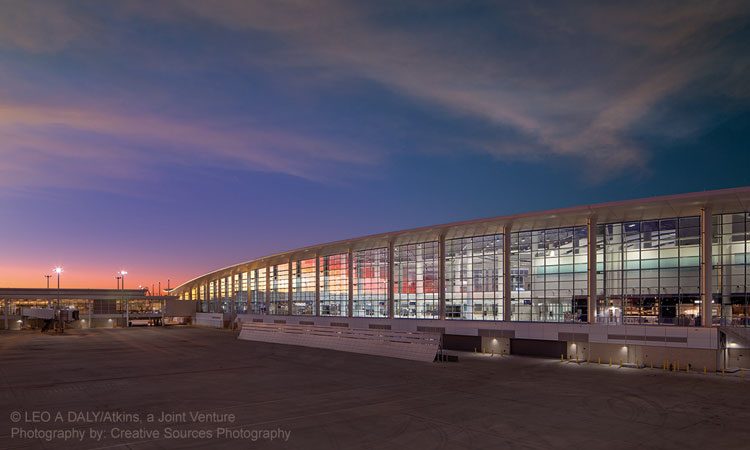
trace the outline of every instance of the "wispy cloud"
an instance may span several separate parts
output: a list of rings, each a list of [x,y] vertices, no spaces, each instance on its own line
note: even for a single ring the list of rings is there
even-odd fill
[[[749,56],[723,40],[747,25],[750,6],[747,2],[647,2],[623,5],[574,2],[549,6],[533,3],[436,2],[431,4],[403,2],[298,1],[184,0],[167,2],[133,1],[91,9],[80,3],[0,2],[0,48],[38,55],[57,52],[75,54],[75,48],[98,49],[95,54],[103,58],[121,30],[109,27],[115,18],[156,27],[184,38],[207,25],[248,44],[264,39],[273,42],[264,52],[243,51],[241,44],[226,53],[202,46],[178,67],[165,67],[164,87],[189,70],[264,70],[302,68],[298,77],[307,80],[322,71],[329,80],[368,79],[442,117],[479,124],[487,132],[471,135],[461,130],[436,130],[434,134],[464,150],[487,153],[501,159],[548,160],[549,156],[575,159],[615,173],[627,168],[648,166],[649,152],[631,137],[656,106],[710,78],[710,89],[727,96],[748,96],[746,76]],[[310,132],[310,126],[284,127],[246,116],[194,114],[187,118],[175,113],[181,101],[172,94],[173,112],[161,115],[145,95],[138,99],[143,108],[116,109],[93,98],[74,98],[76,107],[61,106],[61,101],[46,101],[40,94],[31,105],[12,96],[6,82],[0,100],[0,185],[17,186],[32,182],[87,184],[87,177],[75,176],[95,164],[100,173],[125,178],[144,175],[144,160],[170,164],[211,164],[275,172],[313,179],[326,179],[335,170],[367,167],[382,161],[389,151],[353,139],[331,122],[324,136]],[[172,56],[167,44],[155,41],[153,48],[134,50],[148,53],[152,64]],[[22,79],[0,71],[0,80],[25,84]],[[158,92],[158,82],[143,92]]]
[[[34,0],[28,1],[0,0],[0,46],[15,47],[35,53],[43,53],[61,50],[73,41],[87,34],[92,24],[87,22],[87,16],[77,16],[62,2],[51,2]]]
[[[612,171],[644,164],[649,155],[629,139],[628,134],[658,104],[718,67],[745,68],[749,57],[721,48],[722,38],[746,25],[750,8],[747,2],[643,2],[639,4],[603,5],[592,3],[569,3],[548,7],[510,3],[495,9],[472,1],[463,5],[488,10],[468,21],[462,17],[458,2],[442,2],[425,9],[416,4],[402,4],[398,7],[335,1],[313,2],[244,2],[230,0],[214,3],[186,0],[180,3],[186,10],[233,30],[249,29],[270,32],[284,39],[295,56],[287,60],[333,66],[344,73],[368,77],[401,93],[433,104],[452,116],[469,117],[502,127],[509,127],[524,137],[521,144],[518,140],[483,141],[478,147],[502,158],[524,158],[552,155],[577,157]],[[737,96],[728,83],[725,92]]]
[[[0,188],[22,188],[26,186],[93,188],[103,179],[142,179],[157,174],[157,168],[173,165],[236,168],[280,173],[323,182],[338,167],[367,166],[376,162],[369,152],[351,151],[353,144],[243,123],[228,124],[198,120],[189,120],[150,115],[132,115],[105,109],[84,109],[60,107],[0,104]]]

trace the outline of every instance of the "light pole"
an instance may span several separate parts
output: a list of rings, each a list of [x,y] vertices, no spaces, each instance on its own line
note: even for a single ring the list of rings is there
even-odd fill
[[[46,278],[46,287],[49,291],[50,285],[50,279],[52,275],[51,275],[48,274],[43,276]],[[48,300],[48,304],[47,307],[50,308],[51,308],[51,300]]]
[[[64,331],[64,322],[62,316],[61,306],[60,291],[60,275],[63,271],[62,267],[58,266],[59,267],[54,268],[54,271],[57,275],[57,309],[59,320],[59,324],[61,333],[65,332]]]
[[[123,292],[123,295],[125,303],[125,310],[126,308],[125,315],[125,326],[129,328],[129,302],[127,298],[125,298],[125,294]],[[125,275],[126,276],[128,272],[124,270],[122,270],[117,273],[119,274],[122,281],[121,283],[121,287],[124,292]]]
[[[117,290],[120,290],[120,281],[122,277],[121,276],[117,276],[115,277],[117,281]]]

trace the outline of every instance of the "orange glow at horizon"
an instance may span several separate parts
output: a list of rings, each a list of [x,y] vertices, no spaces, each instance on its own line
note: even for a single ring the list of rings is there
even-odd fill
[[[108,271],[99,267],[84,267],[68,266],[61,264],[63,270],[60,276],[60,288],[81,288],[116,289],[118,283],[116,278],[122,269]],[[51,265],[47,270],[36,267],[0,267],[0,288],[46,288],[47,282],[45,275],[49,275],[49,288],[57,288],[57,275],[54,270],[57,265]],[[175,287],[184,281],[193,278],[196,274],[166,274],[162,272],[153,270],[132,270],[124,269],[128,272],[125,278],[125,289],[147,288],[151,290],[152,284],[157,291],[160,280],[162,291],[168,286]]]

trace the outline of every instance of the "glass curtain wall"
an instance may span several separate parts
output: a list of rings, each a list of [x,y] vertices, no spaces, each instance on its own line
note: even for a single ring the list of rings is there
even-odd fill
[[[219,279],[219,297],[218,308],[216,312],[228,312],[230,304],[229,284],[229,280],[226,276]]]
[[[224,312],[224,306],[226,294],[226,279],[222,277],[217,282],[218,296],[217,294],[216,310],[213,312]]]
[[[354,276],[353,283],[354,297],[353,302],[354,306],[353,317],[388,317],[387,305],[388,289],[388,271],[389,267],[388,254],[388,248],[377,248],[375,249],[359,250],[353,253],[353,268]]]
[[[439,317],[438,241],[394,246],[394,317],[405,318],[420,318],[433,319]]]
[[[301,260],[293,262],[293,288],[292,292],[293,300],[293,306],[292,315],[315,315],[315,295],[316,287],[315,258],[311,259]]]
[[[217,287],[218,281],[215,280],[210,282],[209,287],[209,299],[208,312],[218,312],[217,303],[218,291]]]
[[[248,272],[244,272],[239,275],[239,284],[237,296],[237,314],[243,314],[248,312],[248,305],[249,301],[248,290]]]
[[[503,320],[503,252],[504,238],[502,234],[491,235],[451,239],[446,240],[445,278],[446,282],[445,305],[447,319],[486,320]]]
[[[208,304],[209,306],[209,287],[208,283],[207,283],[200,286],[200,312],[209,312]]]
[[[253,314],[267,314],[266,299],[266,276],[267,268],[262,268],[250,271],[249,285],[250,303],[250,312]]]
[[[585,321],[587,316],[587,272],[588,260],[587,226],[580,226],[511,233],[511,320],[518,321],[551,322],[578,322]]]
[[[269,304],[269,314],[276,315],[284,315],[288,313],[289,265],[288,263],[273,265],[270,269]]]
[[[692,326],[700,326],[700,229],[698,216],[666,219],[605,224],[598,227],[598,237],[597,272],[602,271],[601,288],[604,297],[597,300],[597,321],[607,323],[642,324],[662,324]]]
[[[319,258],[320,308],[319,314],[322,316],[348,316],[349,288],[348,263],[348,254],[345,253],[323,256]]]
[[[235,274],[228,277],[228,285],[229,289],[228,294],[229,302],[227,311],[234,313],[238,312],[239,304],[240,280],[240,274]]]
[[[713,283],[714,303],[721,309],[713,314],[719,317],[722,325],[743,326],[750,326],[750,298],[747,287],[749,274],[748,265],[750,258],[750,213],[734,213],[734,214],[713,215],[713,246],[712,250],[714,277]]]
[[[225,290],[223,300],[223,312],[230,312],[233,310],[235,298],[234,294],[233,285],[233,277],[230,275],[225,278]]]
[[[207,298],[206,293],[208,288],[206,284],[201,284],[198,288],[198,295],[196,299],[199,303],[199,312],[208,312],[208,305],[206,300]]]

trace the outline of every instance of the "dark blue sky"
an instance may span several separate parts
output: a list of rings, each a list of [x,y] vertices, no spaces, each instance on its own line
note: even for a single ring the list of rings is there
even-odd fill
[[[128,285],[149,284],[158,280],[178,282],[219,267],[300,246],[402,228],[596,202],[749,185],[750,139],[750,5],[746,2],[629,2],[620,6],[589,2],[323,2],[178,1],[0,2],[0,286],[41,285],[53,264],[64,264],[69,285],[111,286],[120,267],[130,271]]]

